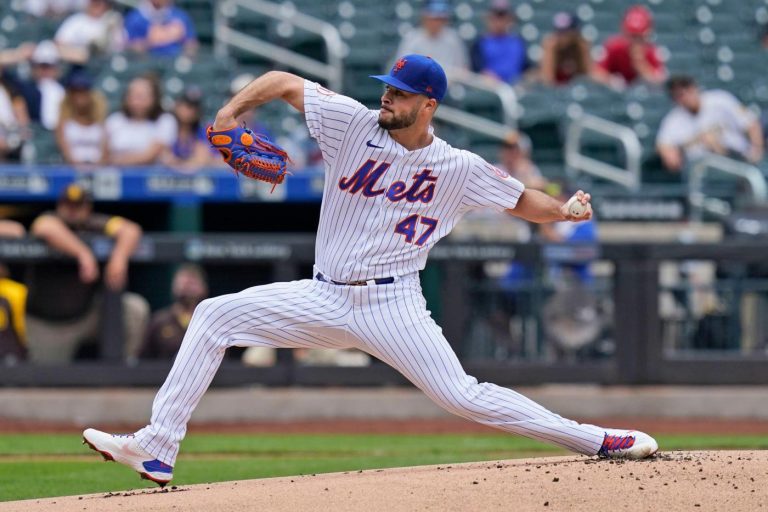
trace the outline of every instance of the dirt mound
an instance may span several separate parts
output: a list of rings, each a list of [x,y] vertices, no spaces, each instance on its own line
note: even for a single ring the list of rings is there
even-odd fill
[[[382,512],[406,510],[435,511],[586,511],[695,511],[701,510],[756,511],[768,505],[768,451],[664,452],[647,461],[607,461],[575,456],[351,472],[173,487],[162,490],[148,490],[1,503],[0,512],[61,511],[166,511],[207,512],[223,510],[229,512],[260,510],[279,512],[316,510]]]

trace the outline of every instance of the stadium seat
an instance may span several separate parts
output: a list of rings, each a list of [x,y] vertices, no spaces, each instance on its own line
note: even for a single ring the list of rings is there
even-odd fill
[[[189,13],[193,21],[198,38],[202,45],[209,45],[213,43],[214,37],[214,24],[210,21],[214,19],[214,14],[211,1],[196,1],[193,7],[185,7]]]
[[[768,109],[768,53],[759,47],[759,24],[768,22],[768,2],[764,0],[643,0],[654,13],[655,43],[662,47],[670,74],[691,74],[704,88],[716,87],[731,91],[748,104]],[[662,87],[634,86],[620,93],[586,80],[578,80],[564,87],[552,88],[522,83],[516,86],[523,115],[518,124],[532,138],[535,161],[553,175],[562,174],[563,136],[570,115],[584,112],[610,119],[635,129],[643,147],[647,177],[660,169],[653,145],[659,124],[672,105]],[[185,86],[194,85],[204,90],[204,113],[210,117],[228,97],[231,78],[242,73],[257,75],[281,65],[234,47],[228,49],[229,59],[212,54],[215,3],[208,0],[177,0],[177,5],[191,14],[202,46],[196,59],[161,61],[130,55],[95,60],[88,64],[113,109],[118,107],[127,81],[138,74],[157,72],[169,97],[175,97]],[[406,1],[354,0],[321,3],[316,0],[288,0],[298,11],[322,19],[340,28],[346,48],[343,90],[374,109],[379,104],[382,87],[367,76],[385,71],[392,59],[404,22],[416,27],[420,17],[420,4]],[[596,46],[611,34],[619,33],[623,11],[638,0],[584,0],[575,3],[528,0],[512,4],[518,19],[517,30],[527,39],[532,56],[539,58],[536,46],[544,35],[552,30],[552,19],[557,10],[573,10]],[[325,49],[319,37],[240,6],[231,21],[234,29],[320,60],[326,60]],[[4,47],[52,36],[58,24],[57,20],[28,24],[24,14],[13,9],[10,2],[0,2],[0,42]],[[469,87],[460,87],[445,103],[496,121],[501,121],[498,99],[492,94]],[[499,142],[455,126],[438,123],[439,135],[457,146],[466,146],[489,159],[495,159]],[[454,24],[464,35],[484,29],[487,0],[458,0],[454,1]],[[614,143],[589,135],[584,144],[589,154],[615,162],[622,161]],[[276,133],[291,126],[284,109],[267,107],[259,114],[262,121],[275,127]],[[39,150],[45,155],[52,140],[46,133],[41,136]]]
[[[32,141],[35,153],[37,163],[50,164],[60,163],[63,161],[56,142],[54,133],[36,124],[31,127],[33,134]]]
[[[461,102],[461,106],[465,111],[499,122],[503,122],[503,118],[501,114],[501,106],[497,96],[495,94],[482,90],[474,89],[470,87],[466,87],[464,96]]]

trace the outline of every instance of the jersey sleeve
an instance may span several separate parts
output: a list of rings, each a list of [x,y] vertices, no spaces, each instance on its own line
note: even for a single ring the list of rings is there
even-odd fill
[[[616,50],[616,46],[614,41],[611,37],[603,44],[603,55],[601,59],[597,64],[597,66],[609,74],[613,71],[613,67],[612,63]]]
[[[469,174],[466,183],[462,203],[463,209],[467,211],[482,208],[489,208],[501,212],[508,209],[513,209],[516,205],[525,188],[521,182],[511,176],[507,172],[488,163],[480,157],[474,156],[470,162]]]
[[[663,118],[658,131],[656,139],[656,144],[660,145],[679,146],[684,144],[686,136],[683,130],[680,129],[679,122],[676,122],[675,111],[669,113]],[[694,136],[696,134],[690,134],[690,136]]]
[[[149,24],[143,16],[138,12],[140,11],[134,9],[127,14],[124,20],[124,26],[127,37],[129,41],[133,41],[146,38],[149,26]]]
[[[666,72],[664,61],[661,57],[659,51],[657,47],[653,45],[649,45],[646,51],[646,59],[648,63],[658,75]]]
[[[122,217],[95,213],[90,215],[83,225],[83,230],[89,233],[99,234],[103,234],[113,238],[124,221]]]
[[[353,117],[360,112],[368,110],[365,106],[353,99],[333,92],[312,81],[305,80],[304,91],[304,107],[306,123],[310,134],[318,143],[324,158],[328,161],[334,160],[347,130]]]
[[[193,41],[197,41],[197,35],[196,31],[195,26],[190,17],[185,11],[179,10],[178,13],[179,18],[185,26],[184,42]]]
[[[751,124],[755,122],[757,118],[753,112],[748,109],[731,93],[723,90],[713,91],[712,95],[720,106],[720,110],[726,112],[733,120],[738,127],[743,130],[747,130]]]
[[[61,44],[71,44],[72,42],[74,33],[76,29],[76,24],[74,21],[73,17],[68,17],[70,18],[65,19],[54,35],[54,41]]]
[[[165,112],[155,121],[156,135],[156,140],[166,146],[172,146],[178,136],[178,127],[177,122],[174,116]]]

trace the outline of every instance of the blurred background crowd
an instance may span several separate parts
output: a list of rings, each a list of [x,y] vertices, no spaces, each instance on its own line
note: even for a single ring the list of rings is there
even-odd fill
[[[366,76],[385,70],[399,54],[429,54],[445,67],[452,82],[446,104],[499,122],[498,98],[468,88],[462,73],[472,71],[472,81],[510,85],[518,101],[517,126],[507,126],[501,137],[488,137],[437,121],[435,133],[455,145],[471,149],[532,187],[566,199],[576,185],[563,171],[564,120],[588,113],[632,128],[642,146],[642,183],[685,184],[691,164],[711,153],[768,170],[764,153],[768,104],[768,3],[761,0],[651,0],[641,3],[619,0],[481,0],[373,2],[368,0],[281,2],[281,8],[294,9],[336,26],[344,42],[344,92],[377,109],[381,88]],[[270,69],[289,69],[235,46],[222,50],[215,36],[215,23],[228,8],[232,27],[254,37],[319,58],[328,57],[316,38],[302,36],[291,26],[224,2],[201,0],[9,0],[0,9],[0,162],[10,166],[65,166],[83,174],[151,166],[170,173],[190,175],[223,168],[219,156],[208,147],[204,129],[217,109],[254,77]],[[82,341],[97,336],[101,284],[118,292],[128,286],[128,262],[142,235],[142,222],[125,215],[95,213],[89,189],[72,185],[62,191],[56,204],[16,221],[2,220],[2,234],[7,237],[31,235],[73,258],[72,268],[40,265],[22,277],[5,270],[0,289],[7,321],[1,353],[11,360],[27,357],[38,363],[60,363],[86,356]],[[186,264],[172,273],[171,304],[151,304],[138,293],[123,293],[126,359],[169,358],[175,353],[195,305],[210,293],[205,269]],[[256,131],[265,133],[289,150],[295,174],[316,169],[321,159],[298,114],[281,105],[270,105],[241,119]],[[508,264],[493,273],[512,303],[488,311],[489,321],[473,326],[478,337],[487,329],[512,353],[519,348],[509,317],[522,314],[513,297],[517,289],[534,277],[523,265]],[[578,226],[556,225],[538,229],[518,226],[525,234],[550,242],[599,241],[596,222]],[[78,237],[85,232],[114,238],[115,248],[105,265],[99,267],[89,247]],[[588,265],[551,265],[552,275],[567,274],[589,288],[594,279]],[[595,142],[593,150],[608,160],[620,158],[614,147]],[[272,355],[250,353],[254,365],[272,361]],[[609,307],[595,299],[590,315]],[[559,315],[556,301],[544,314]],[[480,216],[479,221],[494,226],[497,221]]]
[[[378,72],[400,55],[413,52],[431,55],[453,74],[465,69],[516,87],[524,111],[522,125],[554,113],[558,107],[578,106],[609,118],[627,120],[637,129],[650,158],[659,157],[662,169],[679,174],[686,161],[708,151],[762,164],[765,139],[759,109],[768,99],[768,86],[760,69],[768,43],[768,6],[701,1],[692,10],[673,0],[634,5],[625,2],[567,3],[539,1],[513,3],[507,0],[456,2],[431,0],[419,5],[401,1],[393,6],[397,20],[379,29],[389,44],[367,47],[368,29],[380,9],[366,2],[329,2],[311,9],[337,23],[348,40],[347,92],[375,108],[380,93],[375,83],[364,83],[362,72]],[[233,53],[228,57],[213,55],[213,2],[148,0],[122,3],[111,0],[42,1],[10,1],[0,13],[3,31],[0,41],[0,158],[6,162],[65,163],[85,168],[102,165],[161,165],[188,172],[220,163],[204,142],[204,126],[219,105],[256,75],[275,66]],[[265,112],[265,119],[247,121],[284,143],[296,157],[298,169],[317,163],[318,154],[308,141],[300,121],[278,109]],[[478,98],[462,98],[465,90],[458,85],[449,100],[475,110],[494,109]],[[474,139],[447,129],[446,138],[472,146]],[[487,141],[481,141],[477,149],[489,160],[496,158]],[[540,148],[546,164],[558,164],[557,157]],[[273,39],[296,43],[278,32]]]

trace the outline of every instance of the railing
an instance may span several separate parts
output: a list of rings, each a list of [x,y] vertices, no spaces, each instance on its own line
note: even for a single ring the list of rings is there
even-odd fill
[[[451,86],[460,85],[482,90],[488,92],[497,96],[502,108],[502,123],[509,128],[515,128],[520,115],[520,111],[516,92],[512,86],[504,82],[490,79],[483,75],[462,69],[453,69],[448,71],[449,81]]]
[[[218,51],[222,53],[227,45],[232,46],[327,81],[329,88],[340,92],[343,84],[343,43],[339,32],[332,24],[301,13],[290,3],[279,4],[262,0],[225,0],[216,4],[214,35]],[[228,21],[235,17],[238,7],[254,11],[266,17],[285,22],[308,32],[319,35],[325,43],[328,59],[328,64],[243,33],[228,26]]]
[[[705,176],[713,171],[737,177],[746,181],[749,185],[752,203],[764,203],[768,198],[768,183],[760,170],[752,165],[719,155],[712,154],[704,157],[699,160],[691,167],[688,180],[688,198],[691,220],[700,222],[704,210],[720,214],[727,214],[728,210],[723,207],[723,202],[715,198],[706,198],[703,192],[703,182]]]
[[[436,112],[435,117],[443,121],[484,135],[502,141],[506,136],[511,128],[510,126],[503,124],[469,113],[457,108],[445,105],[441,105]]]
[[[217,54],[226,54],[226,46],[233,46],[309,74],[327,81],[330,89],[343,92],[343,44],[339,31],[331,24],[299,12],[291,3],[278,4],[262,0],[226,0],[219,3],[214,11],[215,45]],[[510,129],[515,129],[520,113],[517,96],[513,87],[503,82],[493,81],[482,75],[465,70],[452,70],[450,82],[486,91],[496,95],[501,105],[503,123],[499,123],[449,106],[441,106],[436,115],[437,119],[502,141]],[[228,22],[239,7],[252,10],[271,18],[289,23],[308,32],[320,35],[325,43],[329,60],[327,64],[238,31],[228,26]],[[138,0],[116,0],[121,4],[134,7],[138,4]]]
[[[566,171],[571,178],[575,177],[579,171],[614,182],[634,191],[639,189],[641,181],[641,162],[642,150],[639,139],[633,130],[625,126],[588,114],[583,114],[571,122],[567,131],[565,149]],[[591,131],[617,141],[623,146],[626,162],[624,167],[618,167],[585,155],[581,152],[582,136],[585,131]]]
[[[465,70],[453,70],[449,73],[451,85],[464,85],[479,89],[495,94],[498,98],[502,107],[502,124],[448,105],[441,105],[436,112],[435,117],[440,120],[500,141],[504,140],[510,130],[516,129],[520,111],[515,91],[509,84],[490,80],[485,76]]]

